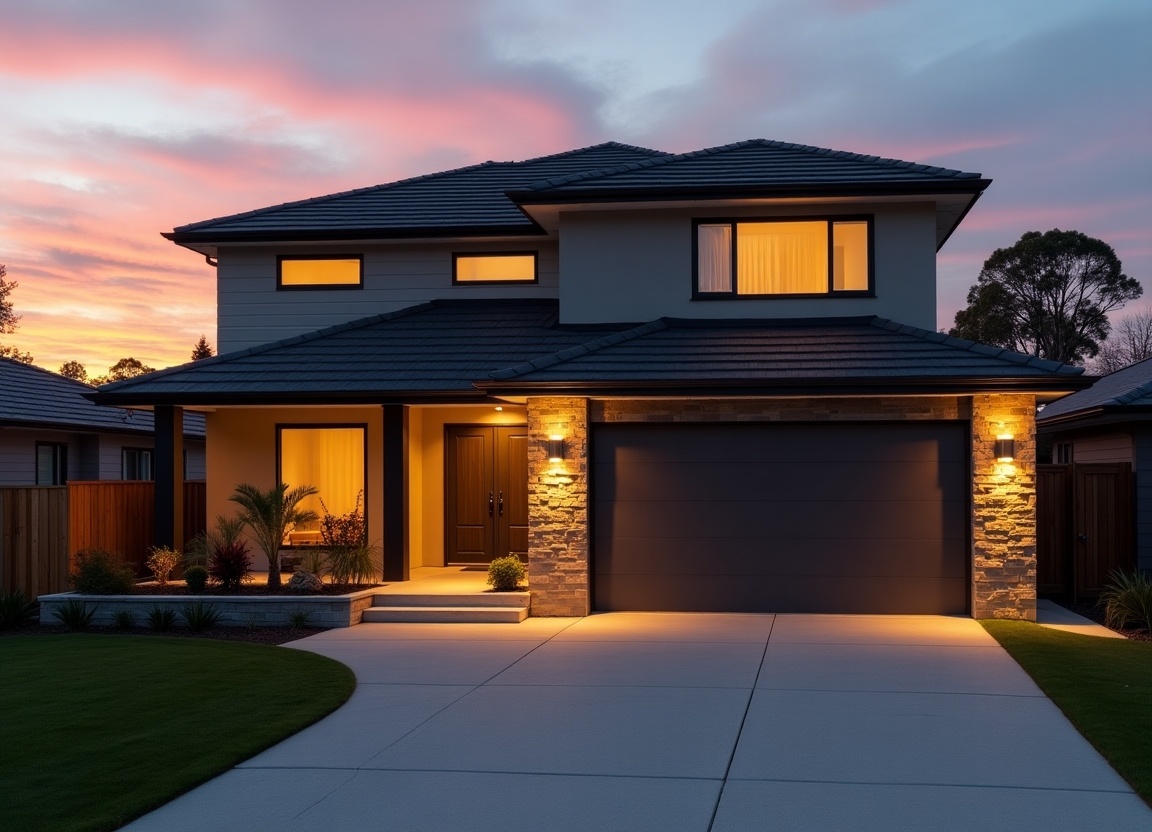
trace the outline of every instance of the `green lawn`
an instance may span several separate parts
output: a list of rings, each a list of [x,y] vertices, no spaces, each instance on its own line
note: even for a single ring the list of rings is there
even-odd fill
[[[304,651],[242,643],[195,639],[78,634],[0,638],[0,779],[4,796],[0,803],[0,830],[110,830],[169,800],[321,718],[347,700],[356,685],[351,671],[335,661]]]
[[[1079,635],[1046,628],[1027,622],[997,620],[981,622],[1064,713],[1077,728],[1147,802],[1152,803],[1152,643]]]

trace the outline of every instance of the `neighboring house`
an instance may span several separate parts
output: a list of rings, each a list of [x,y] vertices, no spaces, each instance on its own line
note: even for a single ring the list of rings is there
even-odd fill
[[[314,484],[332,513],[348,512],[363,493],[370,538],[382,544],[386,580],[405,580],[411,567],[483,563],[511,551],[527,558],[536,615],[583,615],[594,609],[943,613],[1032,618],[1035,613],[1035,406],[1087,386],[1080,370],[935,333],[935,255],[990,182],[978,174],[778,142],[755,140],[681,155],[611,143],[521,162],[493,162],[178,227],[165,236],[218,266],[219,357],[100,388],[98,402],[155,408],[161,434],[186,410],[206,412],[208,434],[208,514],[231,513],[227,498],[238,482]]]
[[[92,387],[37,367],[0,357],[0,486],[62,485],[71,480],[87,481],[132,479],[149,480],[154,476],[153,413],[92,404],[84,395],[94,392]],[[185,440],[187,480],[205,479],[204,419],[197,413],[187,419]]]
[[[1152,571],[1152,358],[1102,377],[1091,387],[1046,406],[1037,417],[1038,431],[1052,444],[1052,462],[1057,463],[1129,463],[1135,476],[1136,517],[1135,530],[1137,567]]]

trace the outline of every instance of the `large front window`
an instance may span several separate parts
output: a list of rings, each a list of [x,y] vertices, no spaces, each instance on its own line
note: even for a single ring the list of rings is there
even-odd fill
[[[300,508],[313,510],[321,519],[325,514],[346,515],[358,509],[365,513],[365,454],[366,428],[359,426],[281,427],[279,433],[279,477],[291,489],[305,484],[315,487],[319,493],[304,500]],[[291,542],[299,544],[320,543],[319,523],[314,523],[293,533]]]
[[[867,294],[870,290],[869,221],[865,219],[838,220],[738,221],[702,221],[697,224],[696,294],[703,297],[856,294]]]

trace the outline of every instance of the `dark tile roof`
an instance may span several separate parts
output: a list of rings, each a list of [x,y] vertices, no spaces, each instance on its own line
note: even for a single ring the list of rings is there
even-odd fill
[[[414,235],[419,232],[464,233],[470,230],[512,233],[533,233],[539,230],[505,194],[509,189],[522,188],[537,180],[561,177],[584,170],[616,167],[624,163],[665,155],[659,151],[609,142],[602,144],[520,162],[489,162],[375,186],[303,200],[181,226],[165,236],[179,243],[205,241],[273,239],[291,235],[294,239]]]
[[[545,387],[551,383],[589,384],[627,382],[688,386],[726,381],[770,385],[788,382],[857,382],[864,386],[894,381],[1053,383],[1057,389],[1076,388],[1081,370],[877,319],[714,321],[661,320],[637,326],[566,327],[557,323],[558,306],[555,300],[531,301],[437,301],[235,353],[227,354],[100,388],[98,400],[108,403],[267,403],[408,400],[441,396],[449,400],[476,397],[489,386]]]
[[[809,189],[813,187],[830,187],[841,190],[855,186],[864,187],[910,185],[970,191],[981,191],[988,183],[980,174],[816,147],[761,139],[755,139],[681,154],[633,160],[614,169],[577,172],[537,182],[511,196],[520,201],[545,201],[584,195],[610,197],[616,194],[635,192],[644,193],[743,190],[762,192],[777,189]]]
[[[907,379],[1018,379],[1080,376],[1081,369],[967,341],[873,317],[812,320],[709,321],[665,319],[593,341],[572,349],[491,374],[493,381],[548,382],[771,382],[861,379],[877,381]]]
[[[1152,359],[1147,359],[1100,378],[1089,388],[1063,398],[1046,406],[1038,416],[1038,423],[1087,411],[1096,411],[1103,408],[1122,410],[1126,408],[1140,408],[1152,406]]]
[[[120,408],[94,404],[83,396],[94,392],[92,387],[37,367],[0,357],[0,424],[17,425],[49,429],[151,434],[153,430],[153,414],[146,411],[130,411]],[[204,437],[204,416],[189,413],[185,423],[186,436]]]

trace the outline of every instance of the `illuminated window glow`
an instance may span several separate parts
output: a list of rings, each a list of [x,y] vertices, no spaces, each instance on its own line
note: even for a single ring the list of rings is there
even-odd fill
[[[280,479],[291,488],[309,484],[317,489],[319,494],[306,498],[301,504],[301,508],[313,511],[322,518],[325,506],[332,515],[346,514],[355,510],[358,496],[362,498],[361,509],[365,502],[365,427],[281,427],[280,432]],[[320,526],[318,522],[308,525],[308,529],[298,528],[296,533],[318,532]]]
[[[516,283],[536,281],[536,253],[523,253],[521,254],[454,254],[454,283]]]
[[[279,270],[278,283],[281,288],[311,288],[358,287],[362,285],[362,261],[358,256],[342,259],[328,259],[284,256],[279,259]]]
[[[703,295],[746,295],[750,296],[813,295],[847,292],[867,292],[869,288],[869,229],[867,220],[836,221],[806,220],[802,221],[729,222],[700,223],[697,227],[697,293]]]

